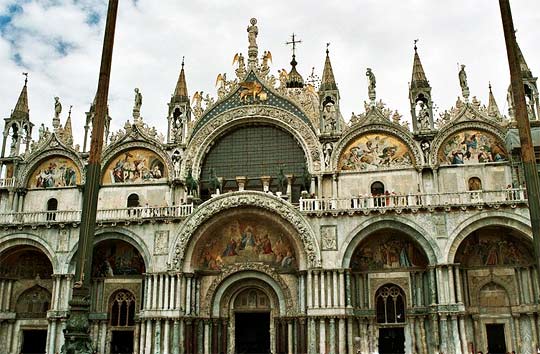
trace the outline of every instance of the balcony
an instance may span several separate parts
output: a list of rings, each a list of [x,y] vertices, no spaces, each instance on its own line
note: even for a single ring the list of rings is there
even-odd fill
[[[155,221],[160,220],[167,221],[182,219],[193,213],[194,204],[183,204],[185,205],[158,207],[142,207],[115,209],[101,209],[97,211],[97,220],[98,224],[121,222],[133,222],[142,223],[146,221]],[[15,226],[28,225],[51,224],[58,224],[79,223],[81,218],[81,210],[67,211],[59,211],[46,211],[24,212],[0,214],[0,225],[6,226],[17,225]]]
[[[405,210],[416,211],[420,209],[434,210],[438,208],[448,210],[452,208],[483,207],[492,207],[496,208],[505,205],[514,206],[527,203],[526,189],[520,188],[491,191],[469,191],[453,193],[421,194],[423,193],[402,195],[392,194],[388,194],[377,196],[362,196],[343,199],[300,199],[300,211],[308,213],[317,213],[362,212],[367,215],[371,212],[376,211],[383,213],[390,210],[398,212]]]
[[[4,179],[0,179],[0,188],[11,188],[15,187],[16,178],[5,178]]]

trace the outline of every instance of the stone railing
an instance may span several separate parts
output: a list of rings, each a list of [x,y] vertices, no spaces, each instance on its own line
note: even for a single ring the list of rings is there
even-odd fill
[[[0,188],[7,188],[14,187],[15,185],[15,178],[3,178],[5,179],[0,179]]]
[[[96,218],[98,222],[144,221],[154,219],[176,219],[186,217],[192,213],[194,209],[194,204],[185,204],[185,205],[158,207],[143,207],[116,209],[98,209]],[[0,214],[0,226],[28,224],[65,223],[76,223],[81,221],[81,210],[65,211],[58,210],[57,211],[21,212]]]
[[[527,202],[526,189],[518,188],[493,191],[470,191],[451,193],[423,194],[409,194],[405,195],[389,194],[377,196],[362,196],[345,199],[300,199],[300,211],[306,212],[343,211],[353,211],[392,210],[429,208],[460,207],[487,205],[502,205],[506,204],[510,205]]]

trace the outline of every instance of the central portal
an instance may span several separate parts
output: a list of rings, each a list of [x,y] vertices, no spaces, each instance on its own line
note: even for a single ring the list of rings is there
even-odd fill
[[[241,354],[265,354],[270,353],[270,313],[266,312],[248,313],[237,312],[235,315],[235,343],[236,353]]]

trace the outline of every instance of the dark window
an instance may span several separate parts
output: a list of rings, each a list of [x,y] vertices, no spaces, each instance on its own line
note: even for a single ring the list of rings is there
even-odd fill
[[[374,196],[383,195],[385,191],[385,188],[383,183],[378,181],[376,182],[374,182],[371,186],[371,194]]]
[[[115,293],[111,299],[110,312],[110,322],[111,326],[116,327],[127,327],[134,326],[135,308],[135,299],[132,293],[128,291],[121,290]]]
[[[58,203],[57,199],[53,198],[52,198],[48,200],[47,205],[47,212],[48,210],[47,217],[47,221],[52,221],[56,220],[56,214],[57,213],[53,212],[58,210]]]
[[[398,286],[389,284],[382,287],[377,291],[376,300],[377,322],[381,324],[386,324],[405,323],[405,304],[403,292]]]
[[[133,193],[128,196],[127,202],[127,206],[128,208],[133,207],[139,207],[140,205],[139,201],[139,197],[137,194]]]
[[[469,191],[483,190],[482,189],[482,184],[481,180],[477,177],[473,177],[468,180],[468,187]]]

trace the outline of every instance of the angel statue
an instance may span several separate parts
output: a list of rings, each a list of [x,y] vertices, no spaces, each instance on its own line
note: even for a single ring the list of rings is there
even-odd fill
[[[238,67],[235,71],[237,76],[241,81],[243,79],[246,73],[245,63],[243,54],[241,53],[236,53],[233,59],[233,66],[238,63]]]
[[[286,70],[284,69],[280,69],[282,70],[278,70],[280,85],[280,87],[278,88],[282,89],[286,88],[286,86],[288,79],[288,74]]]
[[[216,82],[215,84],[218,89],[217,88],[218,98],[219,99],[226,95],[226,83],[227,85],[226,77],[226,73],[221,74],[221,73],[217,75]]]
[[[268,71],[269,69],[268,63],[269,61],[272,62],[272,56],[270,51],[264,51],[262,58],[262,62],[261,69],[263,71]]]
[[[203,112],[202,107],[203,91],[196,91],[193,96],[192,101],[193,111],[194,115],[198,118],[202,113]]]

